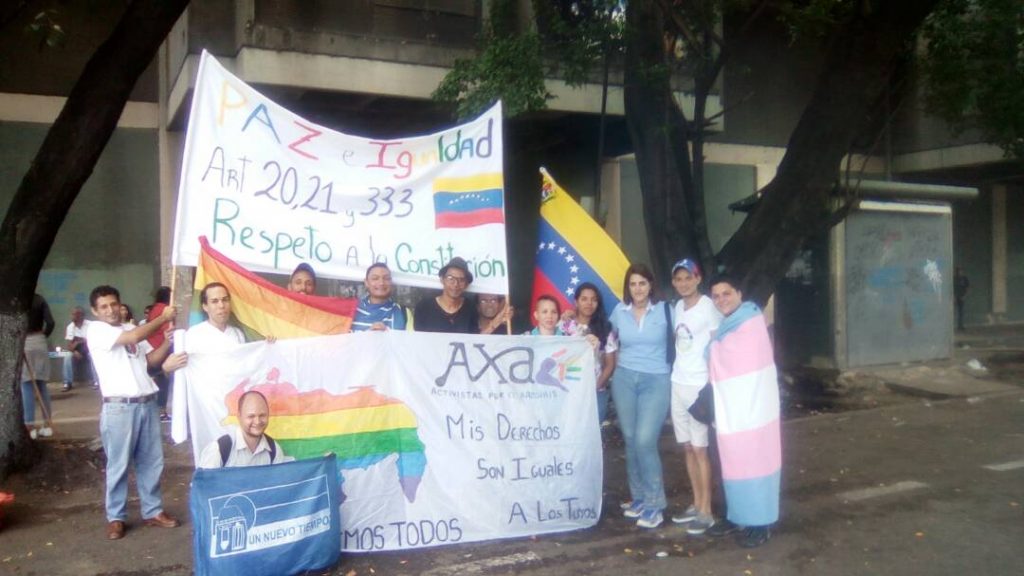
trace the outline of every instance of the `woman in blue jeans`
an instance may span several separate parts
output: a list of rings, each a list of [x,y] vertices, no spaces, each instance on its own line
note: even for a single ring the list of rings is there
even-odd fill
[[[666,505],[658,440],[670,406],[670,366],[667,356],[670,320],[667,316],[666,303],[657,301],[653,274],[645,264],[634,264],[627,269],[624,282],[624,300],[612,312],[610,320],[618,336],[619,346],[616,370],[612,379],[612,393],[625,443],[627,472],[631,501],[623,505],[625,517],[637,519],[637,526],[656,529],[663,521],[662,512]]]

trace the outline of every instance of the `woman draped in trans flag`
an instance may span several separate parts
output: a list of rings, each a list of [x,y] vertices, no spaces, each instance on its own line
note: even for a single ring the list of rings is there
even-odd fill
[[[742,301],[742,294],[735,280],[727,276],[720,276],[711,282],[712,301],[724,317],[708,348],[709,362],[709,377],[714,389],[715,423],[727,509],[727,523],[747,528],[739,535],[738,543],[746,548],[763,545],[770,537],[769,527],[778,520],[779,510],[781,458],[779,389],[772,348],[763,314],[756,304]]]

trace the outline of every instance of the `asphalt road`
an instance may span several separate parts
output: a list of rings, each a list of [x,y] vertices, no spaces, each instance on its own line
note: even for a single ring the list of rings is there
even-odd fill
[[[330,573],[349,576],[376,574],[534,574],[538,575],[707,574],[765,575],[780,574],[930,574],[1024,574],[1024,390],[940,401],[909,399],[904,405],[809,417],[785,422],[782,518],[767,546],[751,551],[740,548],[729,538],[688,537],[682,528],[669,525],[655,530],[641,530],[620,516],[617,505],[626,490],[621,446],[614,441],[607,446],[604,513],[597,527],[575,533],[405,552],[347,555]],[[132,527],[124,541],[106,542],[102,509],[102,477],[98,471],[88,470],[54,490],[32,490],[17,476],[0,488],[16,492],[19,501],[9,512],[9,525],[0,535],[0,574],[187,574],[191,572],[191,533],[188,526],[172,530]],[[186,519],[188,482],[191,472],[190,451],[184,447],[168,447],[164,481],[165,507],[173,514]],[[671,503],[685,504],[683,468],[666,429],[662,449]],[[83,390],[64,400],[65,433],[77,426],[96,429],[88,414],[73,417],[72,404],[88,409],[96,401]]]

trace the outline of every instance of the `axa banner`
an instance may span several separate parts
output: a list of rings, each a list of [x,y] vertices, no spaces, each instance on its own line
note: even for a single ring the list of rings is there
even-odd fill
[[[439,269],[453,256],[465,257],[475,278],[473,289],[507,294],[507,264],[504,209],[502,127],[500,102],[475,120],[434,134],[393,139],[374,139],[343,134],[300,117],[260,94],[204,52],[195,84],[181,172],[172,260],[175,265],[195,266],[199,258],[199,237],[205,235],[216,250],[254,271],[288,273],[300,262],[308,262],[322,276],[361,280],[371,262],[388,262],[397,283],[436,288]]]
[[[196,470],[191,487],[190,506],[195,528],[193,537],[196,575],[243,574],[247,576],[292,574],[332,566],[339,558],[338,540],[340,536],[339,493],[336,458],[331,456],[271,466]]]
[[[336,454],[341,486],[342,550],[355,552],[406,549],[572,530],[595,525],[600,515],[603,466],[595,397],[594,351],[580,338],[532,336],[474,336],[388,331],[251,343],[225,353],[191,354],[185,371],[191,432],[196,461],[201,449],[237,424],[237,398],[250,389],[266,395],[271,406],[268,432],[284,453],[300,460]]]

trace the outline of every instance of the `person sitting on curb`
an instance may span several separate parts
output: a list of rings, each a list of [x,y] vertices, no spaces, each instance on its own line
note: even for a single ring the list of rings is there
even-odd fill
[[[259,392],[251,390],[242,394],[238,401],[238,419],[239,425],[233,432],[225,434],[205,447],[200,456],[199,468],[212,469],[226,467],[243,467],[276,464],[294,461],[294,458],[287,456],[276,442],[264,432],[270,423],[269,404],[265,396]]]
[[[86,340],[86,328],[87,324],[84,311],[82,307],[77,306],[72,309],[71,314],[72,321],[67,325],[65,336],[66,343],[64,348],[71,353],[63,358],[63,390],[68,391],[72,389],[74,382],[74,375],[76,366],[83,365],[89,368],[89,373],[93,381],[93,388],[97,388],[98,382],[95,369],[90,359],[89,350]]]

